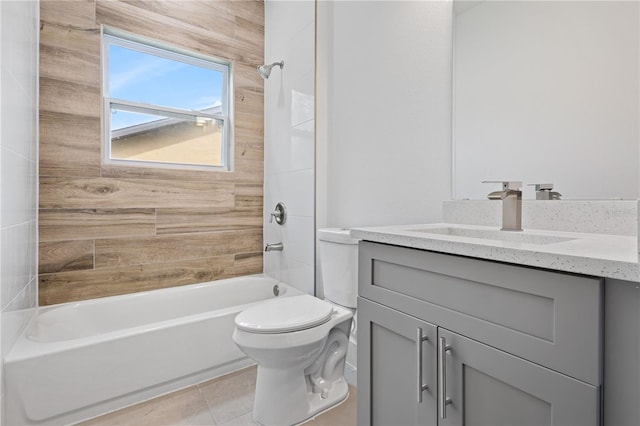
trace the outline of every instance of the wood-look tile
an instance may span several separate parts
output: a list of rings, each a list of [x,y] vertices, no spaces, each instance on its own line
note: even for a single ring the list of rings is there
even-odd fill
[[[235,87],[234,96],[235,108],[247,113],[259,115],[263,114],[264,106],[264,96],[263,91],[255,89],[251,87]]]
[[[256,369],[247,369],[233,375],[225,376],[217,380],[203,383],[198,386],[210,410],[212,416],[217,424],[223,424],[244,415],[251,413],[253,405],[256,379]]]
[[[44,17],[41,17],[40,36],[40,44],[53,49],[61,49],[65,51],[79,52],[99,58],[101,46],[100,39],[100,28],[91,21],[81,26],[72,26],[59,23],[53,22]],[[71,5],[71,2],[64,3]]]
[[[172,179],[199,182],[212,182],[225,181],[223,182],[233,181],[232,177],[226,177],[227,173],[221,174],[202,171],[181,169],[173,169],[149,167],[139,167],[126,165],[110,164],[103,164],[101,170],[101,176],[104,178],[129,179],[164,180]]]
[[[205,182],[219,182],[262,183],[263,180],[262,169],[258,170],[251,169],[246,163],[235,167],[233,172],[207,172],[187,170],[144,167],[109,165],[103,165],[101,169],[102,177],[106,178],[129,179],[166,180],[175,180],[207,183]]]
[[[91,86],[43,77],[40,77],[40,111],[57,112],[72,115],[94,117],[100,119],[101,115],[101,98],[99,86]]]
[[[260,426],[260,424],[254,421],[252,412],[250,412],[245,414],[227,421],[218,425],[220,426]]]
[[[235,165],[237,168],[246,167],[249,162],[256,162],[262,164],[264,163],[264,148],[263,144],[259,143],[247,143],[239,141],[236,146],[235,159]],[[262,182],[264,176],[255,176],[260,178],[259,181]],[[241,182],[237,182],[240,184]]]
[[[256,374],[256,367],[252,366],[242,370],[220,377],[129,407],[78,424],[79,426],[172,425],[193,425],[252,426],[257,424],[253,419],[252,409],[254,397]],[[349,386],[350,394],[347,400],[339,405],[303,423],[308,426],[356,426],[357,391],[355,387]]]
[[[238,63],[234,65],[233,73],[234,71],[234,83],[239,87],[252,87],[264,91],[266,81],[256,72],[256,65],[252,64]]]
[[[50,274],[40,274],[39,279],[39,305],[47,305],[117,295],[184,285],[233,277],[234,256],[221,256],[212,258],[147,265],[138,265],[119,268],[98,269],[87,271],[75,271]]]
[[[40,44],[40,76],[95,86],[100,84],[101,79],[100,56],[96,56],[94,52],[70,50],[49,46],[45,44]]]
[[[92,25],[95,21],[95,0],[76,0],[72,1],[64,0],[40,0],[40,19],[47,22],[56,23],[63,26],[74,27],[84,27]]]
[[[257,173],[258,174],[263,177],[264,173],[264,161],[258,160],[260,159],[241,157],[243,156],[236,156],[235,161],[236,171],[238,174],[238,180],[235,182],[242,183],[256,182],[251,180],[247,181],[242,179],[242,172],[246,172],[250,170],[252,172],[246,173],[253,179]],[[262,182],[261,178],[258,182]]]
[[[128,4],[143,9],[153,14],[158,14],[162,16],[168,16],[185,24],[192,25],[210,31],[214,32],[212,36],[219,35],[223,35],[227,37],[233,37],[235,24],[234,17],[227,10],[221,9],[215,7],[215,1],[188,0],[160,1],[138,0],[122,0]],[[215,22],[215,26],[211,24]]]
[[[256,15],[256,22],[260,22],[264,23],[264,2],[261,0],[248,0],[242,5],[236,5],[233,3],[239,3],[235,0],[220,0],[213,2],[217,10],[225,12],[232,16],[241,16]],[[260,20],[260,15],[263,19]]]
[[[178,208],[186,205],[194,207],[234,207],[234,185],[229,183],[207,183],[172,180],[110,179],[102,178],[84,179],[44,178],[40,183],[40,208],[72,208]]]
[[[41,88],[40,121],[40,191],[42,256],[40,297],[46,303],[56,303],[211,280],[261,270],[262,195],[264,152],[263,108],[264,82],[255,71],[255,66],[264,62],[264,5],[263,1],[197,0],[84,0],[64,1],[41,0],[40,63]],[[235,127],[234,171],[222,173],[202,171],[109,165],[103,165],[101,159],[101,86],[100,24],[108,25],[175,46],[234,61]],[[178,233],[196,234],[225,230],[239,230],[237,236],[208,250],[203,243],[188,247],[173,240],[172,247],[152,244],[133,253],[140,242],[152,236],[153,227],[146,213],[141,216],[130,213],[140,209],[157,209],[165,220],[157,229],[164,239]],[[89,269],[89,255],[82,252],[93,239],[98,239],[102,255],[100,273]],[[191,256],[211,256],[228,251],[229,256],[192,260]],[[128,260],[118,252],[119,248],[130,255]],[[175,213],[186,209],[187,214]]]
[[[234,275],[239,276],[257,274],[263,272],[263,251],[261,250],[251,253],[240,253],[235,255],[233,271]],[[262,243],[261,246],[262,249]]]
[[[39,160],[40,176],[80,176],[84,177],[99,176],[100,172],[100,118],[89,117],[58,112],[40,111],[40,156]]]
[[[236,127],[234,135],[234,143],[236,150],[244,145],[254,145],[257,147],[261,147],[264,156],[264,139],[262,135],[257,132],[244,129]]]
[[[251,131],[262,132],[263,130],[263,118],[261,115],[244,113],[240,108],[236,108],[235,124],[236,128],[240,128]]]
[[[95,255],[96,268],[110,268],[131,265],[173,262],[227,255],[234,255],[234,275],[238,275],[235,271],[235,265],[238,261],[239,253],[250,253],[261,252],[262,246],[262,229],[255,230],[207,233],[198,233],[175,236],[162,236],[151,238],[140,238],[96,240]]]
[[[259,214],[262,218],[263,198],[263,185],[245,184],[237,184],[235,192],[235,204],[236,208],[255,208],[259,210]]]
[[[44,242],[39,242],[39,273],[50,273],[79,270],[93,269],[94,265],[94,242],[91,240],[81,240],[79,241],[66,241]]]
[[[226,8],[235,16],[239,16],[244,18],[259,25],[264,25],[264,2],[259,0],[249,0],[244,3],[232,0],[226,1]]]
[[[259,143],[250,144],[252,143],[238,142],[235,147],[236,151],[236,161],[241,160],[246,160],[262,162],[264,161],[264,146]]]
[[[105,238],[130,238],[151,236],[155,235],[155,209],[131,209],[123,208],[121,209],[41,209],[39,213],[39,223],[40,241],[75,240]]]
[[[204,399],[195,385],[188,388],[178,391],[108,414],[78,424],[78,426],[162,426],[187,425],[200,426],[215,425]]]
[[[250,20],[240,16],[236,16],[235,19],[235,33],[234,31],[235,38],[246,41],[256,46],[261,47],[264,45],[264,24],[258,20]]]
[[[193,208],[165,209],[161,208],[157,210],[157,235],[190,233],[254,229],[262,230],[262,207],[250,207],[248,208]]]
[[[252,64],[235,63],[233,71],[234,75],[234,88],[237,87],[253,88],[255,90],[261,91],[264,93],[265,80],[256,72],[256,66]]]
[[[259,63],[263,56],[263,52],[258,52],[252,44],[221,34],[215,34],[210,28],[207,30],[178,20],[171,17],[158,14],[151,14],[142,9],[120,1],[106,0],[97,0],[96,7],[96,18],[98,23],[109,25],[169,43],[173,45],[225,59],[249,63]],[[164,31],[157,31],[160,26]],[[216,37],[211,37],[213,32]]]

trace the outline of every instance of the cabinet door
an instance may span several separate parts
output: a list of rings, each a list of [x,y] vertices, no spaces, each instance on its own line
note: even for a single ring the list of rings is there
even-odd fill
[[[442,397],[442,390],[451,401],[443,411],[439,406],[440,425],[485,425],[489,426],[558,425],[595,426],[599,424],[599,393],[598,388],[446,330],[438,328],[439,348],[450,348],[443,353],[439,353],[441,362],[438,368],[444,368],[445,375],[440,377],[445,389],[439,389]]]
[[[358,308],[358,425],[437,425],[436,392],[436,326],[359,297]],[[420,390],[425,385],[429,388]]]

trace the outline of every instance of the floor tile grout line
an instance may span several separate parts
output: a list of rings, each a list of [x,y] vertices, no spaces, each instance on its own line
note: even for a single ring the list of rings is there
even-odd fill
[[[207,409],[207,413],[209,418],[211,421],[211,426],[217,426],[217,423],[213,414],[211,411],[211,408],[200,387],[201,382],[196,384],[192,386],[196,388],[196,389],[201,400],[204,404],[204,405]]]
[[[236,415],[231,418],[225,418],[223,422],[221,419],[225,417],[224,412],[220,410],[220,407],[210,405],[210,401],[205,394],[205,391],[201,385],[208,386],[215,386],[224,383],[232,384],[235,383],[242,383],[248,376],[255,380],[256,371],[255,368],[248,367],[218,378],[216,378],[209,381],[198,384],[198,388],[201,394],[204,398],[215,425],[224,425],[229,423],[236,419],[246,415],[252,413],[253,399],[253,392],[251,399],[252,399],[251,408],[249,408],[245,411],[241,411],[240,414]],[[227,402],[239,399],[237,398],[224,399]],[[242,394],[244,397],[249,393]]]
[[[201,387],[204,383],[208,383],[210,381],[206,381],[206,382],[199,383],[195,385],[197,389],[200,396],[204,402],[206,407],[213,426],[217,426],[218,424],[215,417],[211,407],[208,401],[203,392]],[[216,379],[212,379],[211,381],[215,380]]]

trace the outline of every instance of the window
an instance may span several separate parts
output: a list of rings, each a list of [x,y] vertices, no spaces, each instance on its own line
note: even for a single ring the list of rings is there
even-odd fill
[[[103,34],[104,157],[105,163],[221,170],[230,170],[231,147],[230,100],[230,64],[196,54],[164,48],[153,42],[142,42],[137,38],[126,38],[111,32]]]

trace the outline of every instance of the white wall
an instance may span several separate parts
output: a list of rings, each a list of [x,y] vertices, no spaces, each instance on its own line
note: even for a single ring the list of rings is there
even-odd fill
[[[337,1],[319,3],[318,44],[318,227],[327,226],[349,227],[375,225],[431,222],[441,220],[441,201],[451,199],[451,1]]]
[[[265,180],[264,209],[265,217],[264,238],[265,244],[283,242],[285,251],[264,253],[264,270],[266,274],[279,279],[310,294],[314,292],[314,68],[315,6],[314,0],[294,1],[266,0],[265,5],[265,62],[285,61],[284,69],[274,68],[270,77],[265,83]],[[286,204],[288,216],[286,223],[281,226],[269,222],[269,215],[280,200]]]
[[[553,182],[564,199],[613,198],[635,199],[639,197],[640,81],[640,3],[620,1],[500,2],[484,1],[460,14],[455,19],[454,133],[456,152],[455,198],[481,199],[500,186],[482,185],[483,180],[522,180],[529,183]],[[526,198],[536,198],[532,188],[527,188]]]
[[[1,309],[0,324],[2,361],[12,346],[17,336],[28,320],[37,304],[37,187],[38,129],[37,121],[38,99],[38,45],[39,1],[0,1],[0,228],[0,303]],[[4,385],[2,387],[2,403],[4,403]]]

